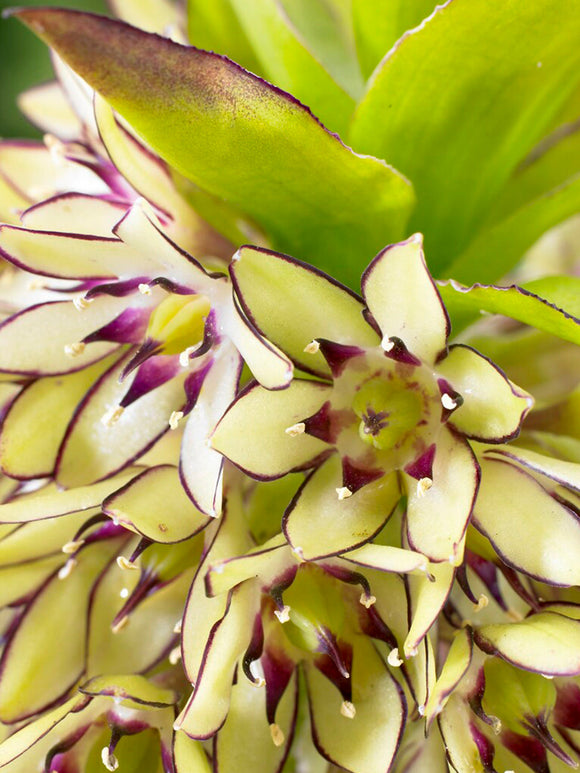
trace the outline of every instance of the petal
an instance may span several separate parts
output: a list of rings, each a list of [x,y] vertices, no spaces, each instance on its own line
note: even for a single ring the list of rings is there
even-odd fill
[[[462,397],[464,401],[452,414],[449,423],[462,433],[473,439],[491,442],[503,442],[517,436],[521,423],[533,404],[533,398],[510,382],[500,369],[485,357],[469,347],[460,344],[451,347],[448,355],[437,366],[437,372],[445,378]]]
[[[430,694],[428,702],[425,708],[425,717],[428,728],[436,716],[440,714],[451,694],[465,674],[471,662],[472,656],[472,635],[470,629],[466,628],[456,632],[452,641],[440,674],[434,687]]]
[[[111,495],[103,503],[103,511],[124,526],[155,542],[166,543],[174,543],[187,539],[203,529],[209,523],[209,518],[197,510],[181,486],[177,468],[168,465],[148,469]]]
[[[180,459],[180,473],[183,485],[197,507],[203,512],[213,516],[219,515],[222,508],[222,489],[223,457],[209,445],[208,439],[236,393],[242,365],[239,355],[231,346],[219,354],[204,380],[194,407],[189,415],[183,437]]]
[[[56,477],[60,485],[67,487],[82,486],[110,475],[125,467],[145,452],[169,427],[169,418],[173,412],[181,410],[185,402],[184,382],[186,373],[181,374],[143,396],[124,409],[118,418],[108,421],[108,414],[117,408],[134,378],[134,374],[120,385],[119,380],[124,361],[103,375],[81,403],[70,425],[60,450],[56,471]]]
[[[30,88],[18,96],[18,107],[28,120],[42,131],[50,133],[65,141],[76,140],[82,136],[82,126],[67,100],[61,87],[56,80]]]
[[[27,562],[33,561],[55,554],[63,558],[62,547],[67,543],[75,539],[76,535],[92,517],[100,515],[100,508],[90,508],[90,509],[68,514],[64,517],[55,519],[50,518],[27,523],[19,528],[15,528],[0,540],[0,565],[20,565],[25,566]]]
[[[235,303],[228,328],[228,335],[259,383],[267,389],[278,389],[287,387],[293,376],[293,369],[292,362],[282,351],[265,339],[241,313]]]
[[[408,576],[411,625],[404,643],[404,653],[407,658],[416,655],[420,643],[437,619],[450,593],[455,574],[455,567],[448,563],[431,564],[429,568],[430,576]]]
[[[342,697],[336,688],[315,669],[309,668],[306,673],[310,703],[313,739],[320,753],[327,759],[342,768],[359,773],[387,773],[398,747],[406,716],[406,708],[401,689],[391,675],[385,664],[370,641],[360,637],[355,644],[353,662],[352,685],[352,702],[357,714],[351,719],[341,714]]]
[[[0,607],[12,605],[34,594],[47,580],[49,576],[64,563],[65,558],[62,552],[60,555],[50,556],[34,561],[28,561],[24,563],[0,568]]]
[[[342,487],[342,469],[339,456],[335,453],[309,477],[298,492],[284,517],[283,528],[288,540],[296,552],[307,561],[348,551],[371,539],[382,527],[389,518],[400,498],[400,491],[396,475],[385,476],[363,487],[352,495],[340,500],[336,491]]]
[[[16,759],[49,733],[71,712],[78,711],[87,703],[87,697],[76,695],[62,703],[52,710],[21,728],[0,744],[0,766],[4,766]]]
[[[410,352],[428,364],[434,364],[440,354],[445,350],[447,337],[449,333],[449,323],[446,311],[434,282],[427,269],[422,247],[422,235],[416,234],[405,241],[388,247],[377,256],[363,274],[362,283],[363,296],[371,313],[380,327],[384,341],[392,337],[400,338]]]
[[[65,491],[51,488],[47,491],[42,490],[13,500],[5,504],[0,505],[0,523],[24,523],[54,518],[100,506],[104,498],[113,491],[130,481],[135,475],[135,470],[128,470],[115,477],[93,485],[81,486]]]
[[[452,694],[439,720],[440,729],[450,762],[455,772],[462,773],[486,773],[492,768],[483,765],[480,753],[480,745],[474,740],[482,735],[473,722],[473,716],[468,704],[461,694]]]
[[[121,701],[121,705],[138,709],[144,707],[162,708],[174,705],[177,701],[177,694],[172,690],[163,688],[155,684],[141,675],[110,675],[94,677],[79,687],[80,692],[95,698],[100,695],[113,697]]]
[[[473,523],[490,541],[501,558],[509,565],[549,584],[569,586],[580,584],[580,566],[578,560],[580,553],[580,522],[571,510],[559,503],[529,474],[520,468],[506,462],[489,458],[482,461],[482,482],[475,506]]]
[[[386,545],[380,545],[368,543],[357,549],[343,554],[342,558],[362,566],[388,572],[405,573],[420,571],[425,572],[429,561],[422,554],[412,551]]]
[[[117,348],[113,343],[93,343],[77,353],[67,354],[65,348],[80,342],[90,333],[108,323],[121,312],[126,303],[124,299],[101,297],[80,312],[70,301],[49,302],[30,307],[24,311],[10,317],[0,325],[0,371],[31,375],[54,375],[78,370],[104,357]]]
[[[174,732],[173,761],[175,768],[175,773],[213,773],[201,742],[196,741],[188,737],[185,732]]]
[[[484,453],[491,458],[509,459],[534,473],[542,474],[562,485],[571,488],[576,491],[580,492],[580,466],[576,463],[564,461],[556,458],[540,454],[521,447],[510,446],[503,448],[490,448]]]
[[[214,596],[225,593],[241,582],[251,578],[258,577],[261,588],[266,588],[275,584],[277,579],[284,575],[297,564],[297,559],[293,557],[283,535],[277,535],[267,542],[242,556],[218,561],[212,561],[205,577],[207,596]]]
[[[43,143],[31,141],[8,141],[0,144],[0,168],[5,177],[30,203],[60,193],[74,191],[98,196],[110,194],[109,187],[95,172],[84,166],[64,158],[55,163],[50,151]]]
[[[215,429],[211,441],[214,448],[252,476],[269,479],[279,477],[294,469],[308,466],[317,457],[329,449],[327,444],[305,433],[293,436],[284,431],[318,411],[330,394],[331,387],[314,381],[294,380],[286,390],[269,391],[257,385],[252,385],[241,394],[227,411]]]
[[[210,597],[206,594],[205,577],[211,565],[236,555],[242,555],[252,548],[252,542],[243,517],[243,504],[238,492],[232,491],[227,497],[223,515],[216,524],[217,533],[200,565],[186,603],[183,621],[182,632],[183,664],[189,681],[195,685],[202,666],[205,650],[213,628],[224,615],[229,597],[225,595]]]
[[[78,193],[65,193],[41,202],[27,209],[20,218],[26,229],[33,231],[43,231],[89,235],[111,239],[114,226],[121,218],[128,206],[124,203]],[[52,262],[47,270],[52,271],[61,269],[61,257],[57,262]],[[26,262],[29,258],[28,251],[21,250],[22,260]],[[12,234],[13,243],[18,247],[18,235]],[[79,263],[82,256],[68,256],[71,261],[75,258]],[[95,271],[95,265],[91,270]]]
[[[161,229],[159,222],[149,204],[143,200],[138,200],[114,229],[115,233],[131,251],[140,256],[141,263],[150,265],[149,271],[152,276],[161,276],[203,292],[205,287],[212,281],[198,262],[191,256],[175,244]]]
[[[230,271],[238,299],[245,314],[257,330],[282,349],[304,370],[329,375],[329,369],[320,353],[305,354],[304,349],[316,338],[324,338],[344,344],[375,346],[379,343],[377,335],[361,316],[363,308],[358,297],[331,278],[314,268],[292,258],[260,248],[242,247],[237,253],[230,267]]]
[[[216,739],[214,764],[216,773],[238,773],[242,771],[252,771],[256,773],[279,773],[292,741],[297,707],[297,679],[287,686],[276,713],[276,725],[277,731],[276,744],[273,740],[271,727],[266,719],[266,689],[257,688],[248,680],[241,675],[233,688],[228,716]]]
[[[151,261],[147,261],[141,253],[128,247],[123,241],[112,236],[96,236],[92,230],[88,234],[66,232],[60,233],[9,226],[1,226],[0,231],[0,250],[5,257],[16,265],[35,274],[73,279],[104,279],[125,276],[145,275],[152,271]],[[88,196],[84,202],[84,221],[90,223],[91,211],[91,200]]]
[[[175,625],[181,618],[185,596],[192,579],[192,571],[187,571],[161,586],[141,601],[127,619],[127,624],[119,629],[112,630],[113,621],[125,603],[124,598],[126,592],[131,593],[139,580],[139,572],[122,569],[114,561],[103,574],[96,585],[91,599],[85,671],[87,677],[105,674],[126,674],[146,672],[164,658],[176,643]]]
[[[486,653],[498,655],[508,662],[526,670],[555,676],[580,675],[580,621],[552,612],[540,612],[516,623],[495,624],[487,625],[475,630],[475,642]]]
[[[5,416],[0,435],[0,464],[4,472],[12,476],[23,479],[38,478],[50,476],[54,470],[58,451],[65,434],[67,426],[78,404],[97,378],[112,364],[109,358],[80,371],[65,375],[38,379],[25,388],[13,402]]]
[[[252,630],[251,622],[259,609],[259,595],[258,586],[251,581],[241,584],[230,593],[224,616],[218,621],[213,629],[211,638],[208,642],[192,695],[177,720],[176,725],[178,729],[182,729],[191,737],[201,739],[210,737],[223,725],[228,713],[236,663],[246,650],[251,640]]]
[[[409,476],[405,475],[408,494],[407,531],[411,547],[435,561],[456,561],[458,557],[458,549],[471,514],[479,482],[479,468],[467,441],[453,434],[443,427],[437,440],[433,472],[433,485],[426,491],[421,491],[416,481]]]
[[[78,564],[66,579],[62,580],[55,574],[27,608],[14,633],[5,646],[0,663],[2,686],[0,693],[0,716],[4,722],[14,722],[46,708],[70,689],[83,671],[86,634],[86,619],[92,585],[119,546],[119,540],[113,540],[105,548],[102,542],[83,549],[78,557]],[[38,647],[38,631],[42,631],[44,646]]]

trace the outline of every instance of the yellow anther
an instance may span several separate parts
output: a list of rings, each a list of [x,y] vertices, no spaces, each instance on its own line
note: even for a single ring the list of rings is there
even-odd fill
[[[125,409],[121,406],[113,406],[105,412],[105,413],[101,418],[101,424],[107,427],[112,427],[120,419]]]
[[[74,558],[70,558],[61,568],[58,573],[58,579],[62,580],[66,579],[71,573],[77,564],[77,562]]]
[[[387,659],[388,664],[394,667],[399,667],[403,664],[403,660],[400,658],[399,653],[398,647],[394,647],[389,653]]]
[[[418,498],[424,497],[429,489],[433,486],[433,479],[426,477],[419,479],[417,484],[417,488],[416,493]]]
[[[305,347],[303,351],[306,353],[311,354],[317,354],[320,349],[320,345],[318,341],[314,340],[313,340]]]
[[[85,544],[85,540],[79,540],[66,542],[61,549],[63,553],[68,554],[72,554],[76,552],[81,546]]]
[[[274,613],[278,619],[280,623],[287,623],[290,619],[290,607],[285,604],[281,610],[275,610]]]
[[[169,654],[168,658],[171,665],[176,665],[180,660],[182,656],[181,650],[181,646],[176,646],[178,647],[173,648]]]
[[[347,487],[341,487],[335,489],[339,501],[341,501],[348,498],[353,495],[352,494],[353,492]]]
[[[363,592],[360,597],[359,601],[364,607],[368,609],[376,603],[376,597],[373,595],[368,595]]]
[[[349,719],[353,719],[356,714],[356,709],[353,703],[346,700],[342,702],[340,710],[341,715]]]
[[[169,426],[171,430],[176,430],[180,422],[184,415],[183,411],[173,411],[170,416],[169,421]]]
[[[474,610],[476,613],[479,612],[488,606],[489,602],[488,597],[484,594],[480,594],[477,604],[474,605]]]
[[[93,301],[93,299],[88,299],[82,296],[73,298],[73,304],[77,310],[81,311],[87,308]]]
[[[458,402],[452,398],[449,394],[445,393],[441,397],[441,402],[444,408],[448,410],[453,410],[458,407]]]
[[[76,342],[76,343],[65,345],[64,348],[65,355],[71,358],[75,358],[83,354],[87,345],[83,342]]]
[[[129,617],[127,614],[118,621],[118,622],[111,627],[112,634],[117,634],[128,625],[129,621]]]
[[[135,564],[129,561],[126,557],[121,555],[117,557],[116,562],[120,569],[125,570],[138,570],[138,566]]]
[[[291,437],[295,437],[300,435],[305,432],[305,422],[299,422],[285,429],[285,433]]]
[[[115,771],[119,766],[118,761],[114,754],[111,754],[108,747],[104,747],[101,752],[101,756],[102,762],[105,767],[109,771]]]
[[[148,283],[140,283],[138,286],[138,291],[143,295],[144,295],[148,296],[152,294],[152,290]]]
[[[270,731],[272,740],[275,746],[279,747],[284,743],[285,737],[283,732],[279,726],[275,723],[270,724]]]

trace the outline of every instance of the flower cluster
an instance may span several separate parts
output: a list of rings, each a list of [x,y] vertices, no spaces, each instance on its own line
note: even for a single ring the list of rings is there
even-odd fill
[[[526,767],[537,773],[561,773],[580,764],[580,460],[577,375],[578,318],[565,309],[574,278],[525,288],[436,282],[427,260],[441,233],[425,213],[427,182],[398,156],[410,182],[384,163],[369,121],[390,66],[405,68],[408,47],[449,21],[452,37],[462,0],[436,10],[379,64],[369,12],[360,3],[350,35],[359,47],[358,80],[378,66],[354,112],[358,81],[349,76],[345,28],[333,38],[343,49],[344,71],[316,36],[313,19],[284,18],[297,64],[276,68],[259,47],[280,38],[272,16],[233,1],[217,26],[206,2],[191,3],[195,43],[220,50],[276,83],[275,87],[219,56],[110,20],[67,11],[19,11],[23,20],[51,44],[57,81],[24,94],[21,108],[45,133],[43,142],[0,141],[0,767],[11,773],[95,773],[99,770],[162,773],[328,773],[338,769],[358,773],[501,773]],[[185,40],[178,8],[165,0],[143,6],[117,0],[115,10],[134,24]],[[357,147],[379,157],[358,155],[318,123],[285,89],[295,78],[297,92],[333,127],[345,132],[349,108]],[[458,225],[452,265],[462,279],[471,260],[487,276],[478,235],[468,244]],[[522,220],[500,220],[501,207],[521,193],[516,175],[487,214],[491,240]],[[344,240],[335,268],[344,279],[353,254],[362,273],[360,294],[322,270]],[[553,341],[570,365],[559,378],[541,366]],[[123,80],[142,68],[146,108]],[[410,236],[411,182],[418,190],[414,220],[425,233]],[[176,91],[159,98],[167,62]],[[263,158],[266,172],[244,161],[248,149]],[[532,363],[520,352],[528,335],[537,351]],[[324,76],[312,65],[308,45],[325,61]],[[360,222],[340,208],[360,204]],[[293,245],[307,263],[278,250]],[[258,46],[249,21],[261,23]],[[477,320],[479,311],[505,314]]]

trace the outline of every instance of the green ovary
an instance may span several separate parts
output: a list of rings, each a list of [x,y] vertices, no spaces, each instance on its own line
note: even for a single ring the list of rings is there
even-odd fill
[[[150,319],[147,333],[150,338],[163,343],[163,353],[169,355],[178,354],[190,347],[196,346],[202,342],[204,334],[205,321],[210,311],[210,302],[204,295],[171,295],[163,300],[153,312]]]
[[[410,384],[405,384],[397,379],[391,380],[375,378],[363,385],[357,393],[353,402],[353,410],[361,420],[359,427],[359,436],[366,443],[380,450],[389,450],[401,446],[415,430],[421,420],[424,407],[421,391]]]

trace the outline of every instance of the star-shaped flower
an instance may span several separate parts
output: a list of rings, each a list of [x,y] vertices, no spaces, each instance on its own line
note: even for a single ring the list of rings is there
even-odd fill
[[[436,287],[425,265],[420,234],[385,249],[372,262],[362,277],[363,302],[329,278],[289,257],[242,247],[230,269],[239,304],[250,322],[292,358],[298,368],[315,376],[296,378],[285,391],[271,392],[254,383],[244,390],[219,423],[211,440],[214,447],[255,478],[275,478],[297,469],[313,469],[285,514],[284,531],[294,550],[308,559],[345,552],[371,539],[383,526],[403,494],[407,497],[406,530],[409,546],[436,561],[460,562],[463,538],[479,485],[480,469],[468,441],[472,439],[498,444],[515,437],[533,401],[485,357],[461,344],[448,346],[449,320]],[[284,301],[278,290],[285,284]]]

